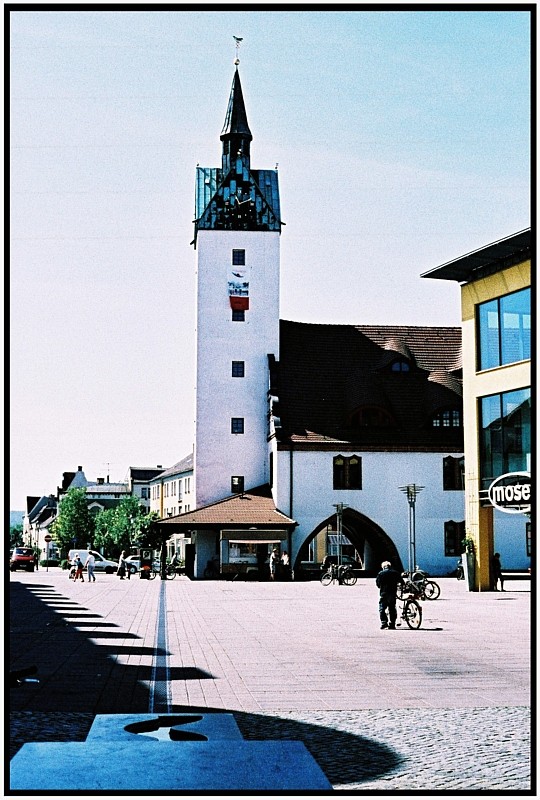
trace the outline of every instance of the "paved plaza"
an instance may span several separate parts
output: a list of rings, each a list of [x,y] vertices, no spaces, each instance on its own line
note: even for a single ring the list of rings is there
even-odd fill
[[[354,587],[309,583],[171,580],[120,580],[115,576],[97,575],[96,583],[74,583],[57,567],[32,573],[11,573],[10,669],[37,664],[40,682],[11,690],[11,757],[24,742],[84,741],[96,714],[165,713],[197,710],[232,713],[245,739],[294,739],[304,742],[336,790],[360,792],[431,791],[535,794],[531,781],[530,652],[531,582],[508,579],[505,592],[468,593],[463,582],[440,578],[441,598],[424,602],[421,629],[379,630],[375,580],[360,579]]]

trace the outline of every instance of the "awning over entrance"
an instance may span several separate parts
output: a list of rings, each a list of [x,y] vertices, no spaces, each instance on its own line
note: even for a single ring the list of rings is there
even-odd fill
[[[228,530],[222,530],[220,539],[229,541],[230,544],[250,544],[254,543],[263,544],[277,544],[287,540],[287,530],[264,531]]]

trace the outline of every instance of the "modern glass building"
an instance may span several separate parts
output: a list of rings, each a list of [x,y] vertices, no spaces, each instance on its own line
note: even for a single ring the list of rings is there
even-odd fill
[[[466,535],[474,540],[475,560],[475,589],[488,590],[492,587],[491,562],[494,546],[495,514],[502,520],[501,511],[518,515],[519,525],[515,525],[511,543],[513,563],[523,567],[529,565],[531,541],[528,514],[530,507],[531,427],[531,232],[528,228],[425,273],[421,277],[459,281],[461,288],[463,342],[464,434],[465,468]],[[497,483],[506,486],[530,486],[525,492],[520,488],[518,501],[513,488],[505,490],[512,501],[506,508],[494,504],[491,488]],[[504,490],[497,495],[505,497]]]

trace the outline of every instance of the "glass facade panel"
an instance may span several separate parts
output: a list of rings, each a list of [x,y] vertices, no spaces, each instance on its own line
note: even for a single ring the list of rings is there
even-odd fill
[[[485,397],[480,399],[480,468],[482,489],[487,488],[493,479],[508,472],[523,471],[530,471],[531,459],[531,430],[530,415],[531,395],[530,388]]]
[[[494,368],[506,364],[510,364],[530,358],[531,344],[531,315],[530,306],[531,302],[530,289],[525,289],[479,305],[477,310],[478,360],[478,369],[482,370]]]

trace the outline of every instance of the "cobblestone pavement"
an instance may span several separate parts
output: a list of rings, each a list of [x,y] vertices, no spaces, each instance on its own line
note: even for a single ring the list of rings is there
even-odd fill
[[[424,618],[421,630],[379,631],[376,610],[376,591],[370,581],[361,581],[354,587],[322,587],[318,584],[268,584],[174,581],[120,581],[112,576],[99,576],[95,584],[72,584],[61,571],[11,576],[11,669],[37,663],[41,684],[11,690],[10,757],[26,741],[84,741],[96,713],[148,713],[151,666],[155,657],[156,620],[159,608],[167,616],[167,648],[170,665],[171,713],[183,710],[232,711],[245,739],[302,739],[337,790],[365,793],[413,791],[417,794],[431,791],[535,794],[531,785],[530,648],[530,582],[508,582],[506,593],[467,594],[462,582],[441,578],[441,600],[423,603]]]

